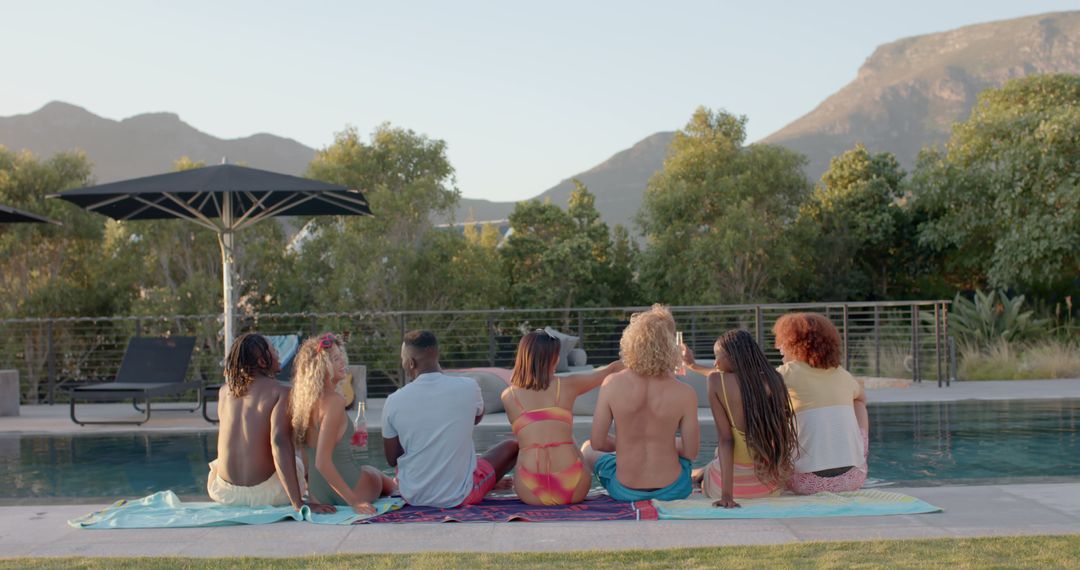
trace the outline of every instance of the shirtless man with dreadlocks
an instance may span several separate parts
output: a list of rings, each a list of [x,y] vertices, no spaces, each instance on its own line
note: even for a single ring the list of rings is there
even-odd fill
[[[222,504],[244,506],[283,506],[289,504],[297,511],[304,505],[300,483],[304,473],[299,472],[292,440],[289,412],[289,388],[278,383],[274,377],[280,370],[278,359],[268,340],[259,334],[248,333],[237,338],[230,349],[225,370],[226,384],[220,389],[218,405],[220,424],[217,459],[210,463],[207,490],[211,500]],[[311,504],[315,512],[334,512],[333,506]]]

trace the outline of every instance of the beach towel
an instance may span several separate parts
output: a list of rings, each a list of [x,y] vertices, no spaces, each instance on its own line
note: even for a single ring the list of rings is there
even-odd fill
[[[601,495],[578,504],[557,506],[538,506],[528,505],[515,498],[489,498],[475,505],[445,509],[429,507],[406,506],[400,509],[363,520],[358,520],[357,524],[425,522],[429,523],[452,522],[509,522],[513,521],[532,522],[637,520],[657,520],[657,514],[649,500],[636,503],[618,502],[605,495]]]
[[[868,489],[839,493],[822,493],[804,496],[792,495],[766,498],[737,500],[741,508],[725,509],[712,506],[713,500],[696,495],[690,499],[674,501],[653,501],[660,520],[729,519],[799,518],[810,517],[869,516],[934,513],[941,512],[940,508],[913,497],[899,493]]]
[[[222,505],[209,502],[183,502],[173,491],[162,491],[138,500],[130,501],[121,500],[106,508],[68,521],[69,526],[88,529],[145,528],[181,528],[268,524],[284,520],[305,521],[317,524],[340,525],[350,524],[370,516],[356,514],[350,507],[338,507],[337,512],[330,514],[313,514],[306,505],[298,513],[291,506],[277,507],[243,507]],[[377,500],[374,504],[380,514],[402,507],[405,502],[398,498]]]

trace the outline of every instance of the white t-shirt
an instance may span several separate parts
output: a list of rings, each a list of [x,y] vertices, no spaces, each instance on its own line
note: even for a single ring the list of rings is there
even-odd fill
[[[384,406],[382,418],[382,434],[384,438],[398,437],[405,454],[398,459],[397,476],[401,495],[409,504],[445,508],[459,506],[472,489],[472,478],[477,462],[472,434],[476,416],[483,415],[484,405],[479,385],[471,378],[450,376],[437,372],[421,374],[413,381],[389,396]]]

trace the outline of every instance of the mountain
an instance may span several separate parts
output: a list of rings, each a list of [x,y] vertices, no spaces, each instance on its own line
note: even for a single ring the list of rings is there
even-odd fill
[[[1061,12],[968,26],[949,31],[901,39],[878,47],[859,69],[855,79],[802,117],[760,141],[783,146],[808,156],[807,176],[817,181],[831,158],[861,142],[874,152],[892,151],[905,167],[911,167],[920,148],[945,140],[952,124],[967,117],[980,91],[1018,77],[1048,73],[1080,74],[1080,12]],[[302,173],[316,151],[292,140],[265,134],[226,141],[200,132],[170,113],[145,114],[118,121],[101,118],[77,106],[52,102],[34,113],[0,119],[0,144],[13,148],[27,148],[43,156],[71,148],[83,148],[94,163],[97,180],[101,182],[165,171],[182,155],[216,164],[224,156],[235,162],[292,174]],[[661,168],[673,132],[657,132],[589,170],[570,177],[536,196],[564,207],[576,177],[594,192],[598,209],[609,224],[622,223],[631,226],[650,176]],[[463,199],[455,214],[455,221],[506,219],[515,203]]]
[[[1080,12],[1062,12],[968,26],[949,31],[902,39],[878,47],[859,70],[855,79],[807,114],[760,141],[780,145],[808,156],[807,176],[815,182],[827,168],[830,159],[861,142],[874,152],[891,151],[905,167],[911,168],[921,147],[945,141],[953,123],[966,119],[982,89],[1001,86],[1010,79],[1036,74],[1059,73],[1080,74]],[[627,223],[640,204],[649,177],[660,168],[673,132],[661,132],[650,136],[586,172],[577,175],[597,197],[597,206],[608,223]],[[514,204],[465,200],[457,212],[457,220],[484,220],[504,218],[512,209]],[[564,206],[571,186],[569,179],[537,196]]]
[[[260,134],[234,139],[223,139],[204,133],[185,123],[174,113],[146,113],[118,121],[100,117],[78,106],[60,102],[51,102],[35,112],[0,118],[0,144],[12,149],[28,149],[40,156],[47,157],[61,151],[83,149],[94,165],[93,172],[98,183],[170,171],[175,160],[183,156],[210,164],[218,164],[224,156],[231,162],[295,175],[302,174],[316,152],[294,140],[267,134]]]
[[[649,136],[591,169],[566,179],[540,194],[534,199],[547,200],[564,208],[574,187],[572,179],[576,178],[586,185],[596,196],[596,205],[602,216],[609,224],[619,223],[631,228],[633,219],[641,204],[645,184],[653,173],[661,169],[667,148],[674,136],[674,132],[661,132]],[[481,221],[506,219],[514,207],[515,202],[497,202],[473,199],[461,199],[455,216],[458,222],[473,220]]]
[[[969,26],[945,32],[902,39],[877,48],[859,70],[856,78],[809,113],[761,141],[781,145],[806,155],[810,159],[806,172],[815,179],[827,169],[830,158],[861,142],[871,150],[893,152],[904,166],[911,168],[921,147],[947,140],[952,124],[967,118],[981,91],[1000,86],[1012,79],[1032,75],[1057,73],[1080,74],[1080,12],[1062,12]]]

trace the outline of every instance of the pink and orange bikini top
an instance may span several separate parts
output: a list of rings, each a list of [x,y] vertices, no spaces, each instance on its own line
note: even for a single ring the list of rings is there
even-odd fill
[[[556,405],[532,410],[526,410],[517,397],[513,386],[511,386],[511,393],[514,400],[522,411],[518,418],[512,423],[512,430],[515,435],[526,426],[538,421],[561,421],[573,426],[573,416],[571,412]],[[558,402],[561,391],[561,379],[556,377],[557,384],[556,393],[556,403]]]

